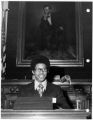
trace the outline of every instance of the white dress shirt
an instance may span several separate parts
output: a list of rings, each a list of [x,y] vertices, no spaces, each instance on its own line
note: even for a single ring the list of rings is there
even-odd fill
[[[51,14],[47,19],[49,23],[49,25],[52,25]]]
[[[45,89],[46,91],[47,84],[47,80],[46,80],[42,82],[41,83],[36,80],[35,79],[34,85],[34,89],[37,90],[38,90],[39,83],[40,84],[44,85],[43,86],[43,93]]]

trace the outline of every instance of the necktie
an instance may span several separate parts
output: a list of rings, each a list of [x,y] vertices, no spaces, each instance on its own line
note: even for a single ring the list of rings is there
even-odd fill
[[[38,85],[38,90],[40,97],[42,97],[43,91],[43,85],[41,84]]]

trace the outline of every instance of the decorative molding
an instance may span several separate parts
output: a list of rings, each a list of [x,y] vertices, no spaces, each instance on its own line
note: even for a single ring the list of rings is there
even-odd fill
[[[32,80],[24,79],[9,79],[7,80],[3,80],[1,84],[4,85],[24,85],[28,84],[32,82]],[[72,79],[71,81],[71,85],[92,85],[92,80],[90,79]],[[68,83],[61,83],[60,80],[57,80],[52,83],[54,83],[60,85],[68,85]]]

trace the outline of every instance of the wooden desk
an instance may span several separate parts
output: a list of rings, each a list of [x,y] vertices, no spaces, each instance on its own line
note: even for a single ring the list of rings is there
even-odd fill
[[[1,118],[4,119],[44,119],[42,120],[49,119],[86,119],[87,116],[91,114],[90,112],[86,112],[86,110],[75,110],[69,109],[71,110],[42,110],[44,111],[38,110],[32,110],[34,111],[30,110],[2,110],[1,113]]]
[[[77,104],[76,104],[77,99],[80,99],[81,101],[81,109],[91,109],[92,103],[92,83],[91,81],[93,80],[89,79],[72,79],[71,82],[72,80],[70,87],[69,85],[65,83],[61,83],[60,80],[58,80],[52,83],[60,86],[61,86],[63,90],[64,89],[66,91],[67,91],[68,96],[71,101],[73,104],[74,108],[77,108]],[[1,93],[3,99],[2,100],[2,108],[5,109],[13,109],[13,105],[18,96],[18,95],[20,92],[20,86],[26,85],[32,82],[31,80],[18,79],[14,79],[8,80],[8,79],[6,80],[2,80],[1,83],[2,91],[2,95]],[[3,100],[6,98],[6,101]]]

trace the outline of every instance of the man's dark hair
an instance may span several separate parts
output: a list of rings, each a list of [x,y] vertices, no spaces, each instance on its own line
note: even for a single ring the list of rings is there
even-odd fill
[[[50,62],[48,58],[42,55],[36,55],[38,56],[34,56],[31,61],[31,70],[35,70],[35,68],[36,64],[41,63],[45,64],[47,68],[48,72],[50,67]]]
[[[49,7],[49,9],[52,9],[52,6],[50,5],[45,5],[44,4],[43,9],[47,7]]]

